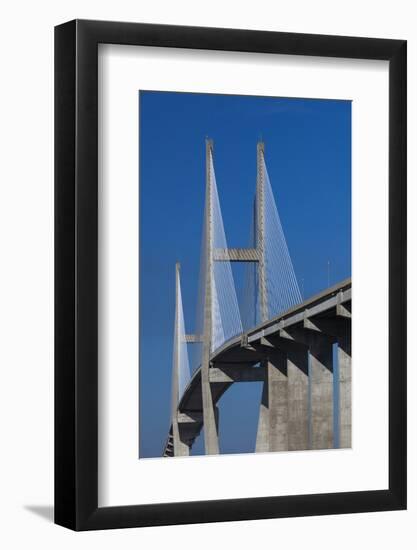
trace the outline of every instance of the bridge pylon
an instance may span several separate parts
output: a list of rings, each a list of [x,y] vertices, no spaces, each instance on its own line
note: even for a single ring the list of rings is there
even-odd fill
[[[281,353],[274,361],[267,357],[263,362],[265,374],[259,411],[258,426],[255,450],[259,452],[288,450],[288,421],[287,406],[288,394],[287,371],[287,357],[285,353]],[[258,294],[260,318],[261,322],[267,321],[269,317],[266,269],[266,259],[265,224],[266,220],[265,211],[265,161],[264,157],[265,147],[264,142],[257,142],[257,172],[255,222],[256,234],[256,246],[258,253]]]
[[[255,248],[232,248],[220,249],[215,247],[213,232],[213,191],[213,143],[212,139],[206,139],[206,181],[204,230],[205,238],[205,277],[203,347],[201,376],[204,426],[205,454],[219,454],[219,437],[218,433],[219,411],[213,403],[209,372],[213,338],[213,306],[216,290],[213,286],[214,278],[214,263],[223,261],[232,262],[257,262],[258,284],[257,300],[262,323],[269,318],[266,270],[265,219],[265,168],[264,154],[265,146],[263,142],[257,142],[257,175],[255,213]]]
[[[178,407],[181,394],[181,390],[180,386],[184,384],[181,374],[182,360],[181,351],[185,344],[181,291],[180,286],[180,265],[177,261],[175,269],[175,312],[174,339],[173,360],[172,383],[171,413],[173,454],[175,456],[185,456],[189,455],[190,447],[184,425],[181,426],[178,421]]]
[[[213,265],[214,259],[213,248],[213,206],[212,169],[213,141],[210,139],[206,139],[206,169],[205,216],[204,225],[205,243],[203,244],[206,256],[205,261],[205,269],[206,271],[204,279],[205,284],[204,297],[203,330],[201,374],[205,451],[206,454],[219,454],[218,415],[218,410],[214,403],[211,388],[209,377],[211,346],[212,348],[213,296]]]
[[[259,293],[260,317],[262,322],[266,321],[269,317],[267,288],[266,267],[266,254],[265,231],[265,190],[264,155],[265,147],[264,142],[257,142],[257,173],[256,196],[256,208],[255,212],[256,220],[255,226],[256,232],[256,248],[258,255],[258,279]]]

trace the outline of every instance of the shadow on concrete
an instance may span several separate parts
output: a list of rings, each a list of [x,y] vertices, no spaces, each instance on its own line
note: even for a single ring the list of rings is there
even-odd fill
[[[53,522],[54,520],[54,507],[51,505],[26,505],[25,504],[24,509],[44,519],[49,522]]]

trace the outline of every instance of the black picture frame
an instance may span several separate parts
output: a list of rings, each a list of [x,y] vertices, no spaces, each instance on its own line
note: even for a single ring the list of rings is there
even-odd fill
[[[85,530],[332,514],[406,509],[406,94],[406,41],[212,28],[205,28],[97,21],[74,20],[55,27],[55,523],[76,530]],[[328,57],[385,60],[389,61],[389,488],[385,490],[236,499],[113,507],[98,507],[98,352],[97,347],[98,323],[98,45],[103,43]]]

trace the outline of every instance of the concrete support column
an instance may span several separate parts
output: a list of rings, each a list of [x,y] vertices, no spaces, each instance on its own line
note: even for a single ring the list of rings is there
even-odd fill
[[[266,361],[263,365],[266,371],[266,378],[263,384],[262,390],[261,401],[259,409],[259,413],[257,433],[255,452],[269,452],[269,392],[268,375],[267,377],[268,369],[268,365]]]
[[[178,425],[178,420],[173,420],[173,432],[174,452],[174,456],[187,456],[190,454],[190,450],[189,446],[186,441],[184,435],[182,428]]]
[[[171,417],[172,421],[173,451],[174,456],[184,456],[189,455],[189,446],[186,442],[184,435],[178,423],[178,407],[180,395],[179,394],[179,367],[181,340],[180,342],[181,335],[179,331],[179,318],[180,314],[179,310],[180,280],[180,265],[177,261],[175,270],[176,290],[175,323],[174,344],[173,370],[172,381]]]
[[[202,367],[202,390],[203,412],[204,432],[205,454],[210,455],[215,454],[219,454],[219,437],[218,433],[219,415],[218,409],[213,402],[211,387],[208,370],[204,364]]]
[[[256,444],[256,452],[279,451],[288,450],[288,388],[287,365],[287,355],[283,352],[275,352],[273,359],[265,360],[265,378],[260,406],[257,437]]]
[[[202,397],[204,429],[205,454],[219,454],[218,428],[218,418],[213,401],[209,377],[210,359],[212,335],[212,289],[213,267],[213,226],[212,211],[213,207],[212,200],[212,184],[211,163],[213,148],[213,141],[206,139],[206,195],[205,236],[206,240],[205,244],[206,262],[205,285],[204,323],[203,346],[203,350],[201,370]]]
[[[339,444],[340,448],[350,448],[352,444],[351,439],[352,422],[351,399],[351,381],[352,377],[351,354],[351,341],[350,330],[346,336],[338,338],[338,355],[339,377]]]
[[[300,347],[296,349],[288,349],[287,354],[288,397],[288,450],[305,450],[309,448],[309,389],[308,366],[308,349]]]
[[[265,185],[264,162],[264,143],[260,141],[257,145],[257,174],[256,197],[256,247],[258,254],[258,274],[259,294],[260,316],[262,321],[266,321],[269,316],[268,309],[268,299],[266,278],[265,235]]]
[[[324,336],[311,334],[308,336],[310,356],[310,411],[311,415],[310,424],[310,449],[322,449],[333,448],[334,444],[333,433],[333,355],[332,340]]]

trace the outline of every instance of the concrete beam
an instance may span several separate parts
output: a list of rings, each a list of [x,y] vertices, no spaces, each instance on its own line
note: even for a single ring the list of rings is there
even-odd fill
[[[218,248],[213,250],[213,257],[214,261],[246,262],[259,262],[259,256],[258,252],[256,248],[230,248],[224,249]]]
[[[224,365],[218,364],[218,366],[209,368],[209,379],[211,383],[222,383],[245,382],[253,382],[264,381],[265,377],[265,368],[263,367],[232,365]]]
[[[259,362],[264,358],[261,352],[252,346],[249,347],[244,347],[234,348],[230,350],[226,350],[222,355],[222,362],[227,363],[236,363],[234,364],[250,363],[254,364]]]
[[[185,337],[186,344],[187,343],[202,343],[203,341],[203,336],[201,335],[190,334],[186,334]]]
[[[336,307],[336,315],[341,317],[345,317],[346,318],[351,319],[351,311],[343,304],[337,304]]]
[[[327,335],[328,337],[335,338],[343,336],[348,332],[350,333],[351,327],[351,319],[345,316],[344,317],[322,318],[308,317],[308,312],[306,312],[303,323],[303,328]]]
[[[247,339],[249,344],[257,340],[262,336],[266,336],[276,334],[279,330],[291,327],[303,322],[306,306],[308,310],[309,317],[325,313],[334,308],[339,311],[340,315],[350,318],[351,308],[350,302],[351,300],[351,289],[349,288],[338,294],[330,294],[324,293],[318,294],[319,298],[308,300],[301,305],[292,308],[285,313],[284,317],[268,322],[264,328],[248,334]],[[344,299],[344,303],[339,301]],[[343,307],[336,308],[338,305]]]
[[[203,421],[203,413],[201,412],[187,411],[189,412],[178,412],[177,418],[179,424],[198,423],[202,423]]]
[[[295,342],[295,340],[291,333],[284,329],[279,329],[278,334],[279,337],[285,340]]]
[[[346,294],[342,291],[340,291],[337,295],[336,315],[342,317],[351,318],[351,301],[347,303],[343,303],[345,302],[344,298]]]

